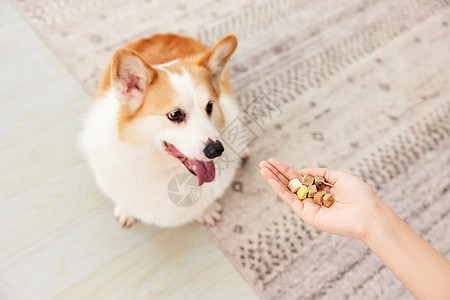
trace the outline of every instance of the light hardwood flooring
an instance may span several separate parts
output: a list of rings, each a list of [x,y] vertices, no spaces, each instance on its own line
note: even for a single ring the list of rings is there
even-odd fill
[[[58,60],[12,6],[4,0],[0,0],[0,234],[0,299],[242,299],[258,299],[257,295],[197,223],[175,229],[160,229],[139,224],[130,229],[122,229],[115,221],[109,201],[98,191],[91,173],[78,149],[77,138],[80,128],[80,120],[92,98]]]

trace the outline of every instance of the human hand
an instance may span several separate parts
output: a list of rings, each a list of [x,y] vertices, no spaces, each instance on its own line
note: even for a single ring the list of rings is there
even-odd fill
[[[329,169],[321,168],[304,169],[300,172],[297,171],[276,159],[272,158],[268,160],[260,162],[261,174],[276,193],[304,222],[317,229],[331,233],[355,238],[363,240],[386,205],[379,199],[371,187],[366,183],[354,175]],[[305,174],[324,177],[327,182],[333,185],[333,188],[326,187],[335,199],[335,203],[329,208],[315,204],[312,198],[308,198],[302,201],[298,199],[297,195],[289,190],[287,186],[290,180],[297,178],[301,181]]]

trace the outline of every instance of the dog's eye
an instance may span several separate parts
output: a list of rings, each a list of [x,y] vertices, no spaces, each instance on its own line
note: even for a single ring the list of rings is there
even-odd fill
[[[167,115],[168,119],[172,121],[173,122],[179,122],[177,123],[184,121],[185,117],[185,114],[180,110],[175,110],[173,111],[168,113]]]
[[[213,110],[213,102],[208,102],[207,106],[206,107],[206,111],[208,115],[212,115],[211,114]]]

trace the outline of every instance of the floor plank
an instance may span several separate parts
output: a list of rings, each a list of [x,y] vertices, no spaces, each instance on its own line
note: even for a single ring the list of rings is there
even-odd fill
[[[47,299],[94,272],[99,268],[110,263],[122,255],[132,250],[155,232],[160,232],[158,228],[141,225],[135,227],[131,230],[125,230],[118,226],[112,215],[112,206],[108,203],[98,208],[55,231],[36,241],[23,250],[4,260],[0,263],[1,279],[8,287],[8,297],[23,299]]]
[[[0,204],[0,219],[9,221],[0,226],[0,235],[4,237],[0,245],[0,262],[18,252],[22,251],[55,231],[59,230],[71,222],[82,217],[93,210],[101,206],[109,203],[96,187],[92,176],[86,164],[80,164],[23,193]],[[111,219],[112,211],[112,205],[109,216]]]
[[[76,299],[90,297],[98,299],[227,299],[233,298],[244,299],[255,299],[255,293],[249,288],[244,288],[241,278],[236,277],[234,269],[212,243],[198,224],[192,224],[181,228],[164,230],[151,237],[152,241],[145,242],[72,287],[57,296],[66,299]]]

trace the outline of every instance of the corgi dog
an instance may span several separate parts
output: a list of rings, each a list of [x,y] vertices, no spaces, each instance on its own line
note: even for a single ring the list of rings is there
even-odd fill
[[[81,146],[87,157],[100,189],[115,204],[114,213],[117,220],[124,227],[129,227],[137,221],[162,227],[179,226],[195,220],[211,225],[220,220],[221,205],[216,201],[231,183],[239,164],[231,164],[216,177],[215,161],[225,152],[229,151],[228,146],[221,142],[220,133],[229,124],[239,116],[239,108],[233,96],[226,65],[237,46],[237,37],[231,34],[223,37],[211,49],[194,39],[173,34],[158,34],[146,39],[142,39],[116,50],[100,81],[95,99],[89,109],[81,136]],[[180,205],[170,198],[169,184],[176,181],[177,175],[195,176],[196,200],[192,205]],[[192,185],[183,184],[175,194],[192,193]]]

